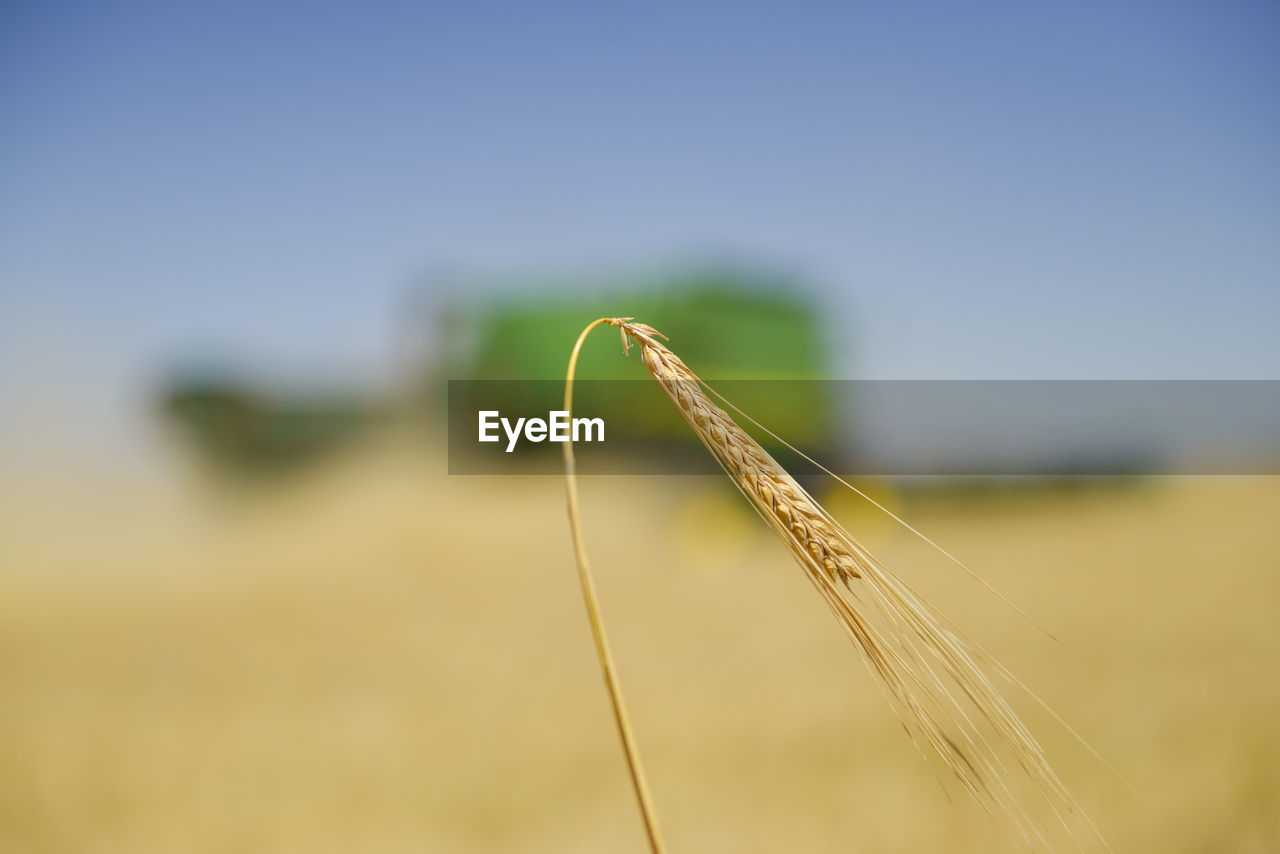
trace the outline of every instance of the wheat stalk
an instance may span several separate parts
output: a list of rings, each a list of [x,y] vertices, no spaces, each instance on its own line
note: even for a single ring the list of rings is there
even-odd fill
[[[620,329],[625,350],[637,343],[645,369],[652,375],[743,494],[789,550],[851,638],[912,737],[928,744],[965,788],[996,819],[1032,845],[1051,847],[1033,798],[1028,798],[1009,767],[1016,765],[1047,807],[1078,843],[1086,839],[1105,847],[1105,842],[1048,763],[1040,745],[992,683],[986,669],[1012,680],[1007,671],[948,623],[931,605],[877,560],[833,518],[747,433],[707,395],[699,378],[659,340],[657,330],[628,318],[603,318],[587,327],[574,350],[574,360],[585,334],[603,322]],[[600,627],[596,637],[646,826],[657,829]],[[586,565],[579,527],[571,445],[565,443],[571,518],[581,571]],[[584,589],[594,629],[599,619],[587,571]],[[566,392],[566,410],[571,406],[572,360]]]
[[[580,585],[602,672],[631,779],[652,854],[662,854],[664,849],[656,815],[623,699],[596,595],[581,529],[579,500],[576,478],[576,464],[572,440],[562,444],[565,465],[567,506]],[[576,364],[583,343],[594,328],[605,323],[612,323],[614,319],[600,318],[590,324],[583,330],[572,349],[566,374],[564,401],[564,410],[571,415]]]

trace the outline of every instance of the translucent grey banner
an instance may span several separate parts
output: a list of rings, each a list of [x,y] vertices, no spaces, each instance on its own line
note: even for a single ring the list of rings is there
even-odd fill
[[[715,390],[774,434],[840,474],[871,476],[1094,476],[1160,474],[1280,474],[1280,381],[853,381],[735,380],[711,382]],[[577,382],[572,423],[561,413],[564,387],[561,381],[450,381],[448,398],[450,474],[561,474],[562,440],[576,434],[575,448],[580,474],[718,474],[720,468],[655,382],[647,380]],[[818,469],[719,400],[732,417],[795,475],[814,474]]]

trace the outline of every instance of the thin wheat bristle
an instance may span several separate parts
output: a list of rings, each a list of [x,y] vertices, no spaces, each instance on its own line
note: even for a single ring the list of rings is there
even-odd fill
[[[807,493],[769,454],[705,393],[701,381],[673,352],[657,340],[661,332],[626,318],[614,318],[608,322],[622,330],[624,348],[634,343],[640,346],[643,363],[744,495],[790,551],[852,639],[915,742],[928,744],[965,788],[1000,822],[1035,847],[1052,847],[1041,814],[1046,808],[1077,842],[1106,845],[1049,764],[1040,745],[992,683],[987,670],[1004,676],[1007,672],[976,645],[950,627],[936,610],[875,558]],[[1021,777],[1011,772],[1011,764],[1025,772]],[[1039,795],[1028,796],[1024,781]]]

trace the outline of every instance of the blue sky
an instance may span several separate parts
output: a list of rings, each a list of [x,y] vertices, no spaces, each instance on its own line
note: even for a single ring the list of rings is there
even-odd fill
[[[834,332],[847,337],[840,373],[876,377],[1280,377],[1280,50],[1280,7],[1268,3],[886,4],[432,4],[9,2],[0,13],[0,389],[54,377],[81,383],[107,402],[139,393],[168,363],[204,352],[339,376],[374,376],[386,366],[397,308],[424,271],[442,267],[477,276],[628,271],[681,258],[727,256],[800,272],[829,305]]]

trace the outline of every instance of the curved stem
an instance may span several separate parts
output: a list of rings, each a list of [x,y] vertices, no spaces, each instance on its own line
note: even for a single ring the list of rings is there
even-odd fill
[[[568,514],[583,597],[605,683],[611,702],[615,720],[651,850],[655,854],[661,854],[664,850],[655,813],[626,710],[599,608],[581,529],[580,510],[576,476],[576,462],[570,431],[570,440],[563,443]],[[573,387],[577,360],[582,346],[589,333],[599,325],[609,323],[611,318],[600,318],[588,325],[581,333],[572,350],[566,374],[564,408],[571,423]]]

